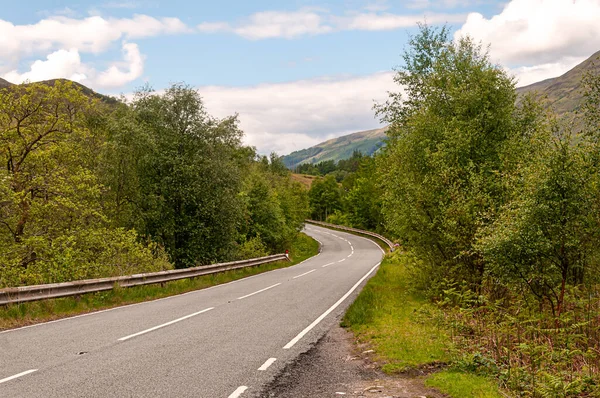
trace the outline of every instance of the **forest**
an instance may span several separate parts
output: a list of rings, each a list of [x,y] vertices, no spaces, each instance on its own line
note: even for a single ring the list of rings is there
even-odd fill
[[[257,155],[256,149],[242,145],[242,134],[235,116],[219,119],[209,115],[198,92],[185,84],[174,84],[160,95],[149,88],[140,89],[132,100],[106,101],[105,97],[91,95],[72,82],[60,81],[17,85],[0,91],[0,223],[0,288],[123,275],[208,264],[220,261],[257,257],[286,250],[297,235],[308,211],[308,198],[305,188],[290,180],[289,173],[275,153],[269,157]]]
[[[491,61],[486,49],[467,37],[453,41],[447,29],[422,25],[418,34],[413,36],[394,75],[399,91],[390,93],[388,100],[376,106],[377,115],[389,126],[386,147],[371,158],[356,154],[346,163],[306,165],[302,172],[323,176],[314,182],[309,192],[312,218],[383,233],[400,243],[412,291],[435,304],[436,314],[428,315],[450,331],[458,357],[454,365],[497,378],[502,386],[522,397],[599,396],[600,386],[600,75],[589,73],[583,77],[584,99],[573,119],[559,119],[536,94],[517,96],[514,78]]]

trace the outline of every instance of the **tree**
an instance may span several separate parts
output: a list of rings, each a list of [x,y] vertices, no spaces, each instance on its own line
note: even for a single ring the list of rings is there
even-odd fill
[[[59,81],[53,85],[39,84],[22,85],[0,90],[0,154],[6,166],[0,172],[0,286],[54,282],[163,269],[170,267],[157,246],[139,244],[136,232],[112,228],[100,198],[106,192],[94,169],[102,138],[93,134],[89,127],[94,118],[90,99],[71,83]]]
[[[241,172],[237,159],[241,146],[241,134],[235,117],[218,120],[208,115],[198,92],[185,85],[175,84],[160,95],[145,91],[139,92],[132,105],[138,122],[150,136],[138,169],[140,193],[138,207],[144,223],[144,233],[164,245],[176,267],[186,267],[214,262],[232,257],[235,245],[236,226],[242,214],[242,205],[237,194],[241,187]]]
[[[550,133],[544,134],[541,140],[545,145],[526,166],[519,170],[519,184],[514,186],[513,199],[503,207],[497,220],[482,231],[478,245],[489,264],[489,273],[504,283],[520,285],[532,292],[540,301],[548,303],[554,316],[559,318],[564,309],[565,290],[567,285],[582,284],[586,277],[596,277],[597,271],[592,266],[600,253],[597,244],[600,240],[600,226],[597,214],[599,210],[598,169],[591,160],[595,151],[591,143],[579,137],[575,141],[569,131],[555,129]]]
[[[340,189],[334,177],[330,175],[318,180],[313,183],[309,192],[309,198],[312,217],[321,220],[326,220],[328,215],[332,214],[337,210],[342,210],[342,199]]]
[[[377,161],[382,172],[383,198],[383,211],[387,227],[423,259],[436,266],[443,266],[446,273],[456,278],[470,280],[476,284],[480,281],[485,269],[483,258],[472,248],[478,230],[485,221],[484,215],[492,213],[499,204],[502,186],[497,176],[502,172],[504,149],[515,129],[513,117],[516,97],[513,79],[501,68],[491,63],[487,53],[469,38],[450,41],[446,28],[436,29],[421,24],[419,34],[411,38],[408,49],[404,55],[404,66],[397,71],[395,81],[404,88],[405,95],[397,93],[377,109],[383,120],[391,123],[387,148]]]

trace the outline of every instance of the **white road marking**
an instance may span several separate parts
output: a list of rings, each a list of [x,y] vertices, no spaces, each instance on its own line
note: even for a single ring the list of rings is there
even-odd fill
[[[276,358],[270,358],[259,368],[257,369],[260,371],[264,371],[268,369],[276,360]]]
[[[10,381],[29,374],[37,371],[39,369],[31,369],[9,377],[5,378],[0,380],[0,384]]]
[[[326,264],[321,267],[324,268],[335,263],[336,262],[332,262],[327,264]]]
[[[338,263],[344,262],[346,259],[345,258],[343,259],[338,261]]]
[[[238,300],[240,300],[254,295],[265,291],[269,289],[273,288],[279,285],[281,285],[281,283],[277,283],[277,284],[272,285],[263,289],[257,291],[244,296],[238,297]]]
[[[334,310],[363,282],[381,263],[380,261],[379,263],[372,267],[351,289],[334,304],[320,316],[302,331],[287,344],[282,349],[289,349],[293,347],[296,343],[318,324],[329,314]]]
[[[315,271],[316,271],[316,269],[312,269],[314,270],[311,270],[302,274],[296,276],[291,279],[294,279],[299,278],[306,275],[311,273]]]
[[[120,341],[124,341],[150,332],[159,329],[173,324],[187,319],[209,311],[215,308],[211,307],[201,311],[191,314],[185,316],[171,321],[151,328],[142,331],[134,334],[123,337],[118,339]]]
[[[249,388],[246,386],[240,386],[231,394],[230,394],[228,398],[238,398],[242,394]]]
[[[353,255],[353,251],[351,254],[346,257],[349,258]]]

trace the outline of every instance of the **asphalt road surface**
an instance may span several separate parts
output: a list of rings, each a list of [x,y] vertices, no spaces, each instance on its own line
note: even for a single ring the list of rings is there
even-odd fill
[[[265,273],[226,284],[163,299],[113,309],[8,331],[0,332],[0,397],[197,397],[216,398],[257,397],[285,366],[307,350],[335,324],[369,277],[373,275],[383,255],[382,250],[372,241],[353,235],[308,225],[305,231],[322,243],[322,253],[298,265]]]

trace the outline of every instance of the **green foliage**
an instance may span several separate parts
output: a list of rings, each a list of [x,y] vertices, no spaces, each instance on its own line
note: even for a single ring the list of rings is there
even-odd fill
[[[71,84],[59,81],[53,86],[35,84],[4,89],[0,93],[0,155],[7,166],[0,171],[0,287],[63,281],[166,269],[171,267],[160,248],[153,244],[146,245],[139,243],[135,231],[112,229],[106,211],[99,200],[106,191],[94,170],[101,139],[88,128],[95,116],[90,100]]]
[[[290,174],[278,156],[259,158],[254,149],[242,146],[236,118],[215,119],[206,112],[198,92],[182,84],[174,85],[160,95],[146,88],[138,92],[131,103],[113,101],[110,105],[91,99],[69,82],[57,81],[54,85],[36,84],[13,86],[0,92],[0,155],[7,167],[0,170],[0,287],[129,274],[196,265],[250,256],[259,256],[288,249],[297,236],[308,213],[308,195],[300,185],[291,181]]]
[[[341,190],[333,176],[329,175],[321,179],[317,180],[313,183],[309,192],[309,197],[311,213],[312,218],[318,220],[326,220],[328,216],[338,210],[338,211],[342,210],[342,195]]]
[[[496,175],[502,171],[502,155],[504,147],[514,128],[513,115],[515,108],[514,82],[501,68],[491,63],[487,54],[469,38],[462,38],[455,42],[450,41],[447,30],[422,26],[419,34],[411,39],[409,49],[405,55],[405,66],[396,73],[395,81],[406,88],[406,98],[398,94],[392,94],[390,100],[377,109],[385,120],[392,123],[388,135],[392,137],[385,154],[378,159],[383,178],[383,211],[388,228],[400,237],[404,244],[424,259],[452,273],[455,279],[468,279],[476,284],[484,273],[484,264],[480,255],[473,247],[477,232],[483,220],[481,215],[496,208],[499,203],[501,186]]]

